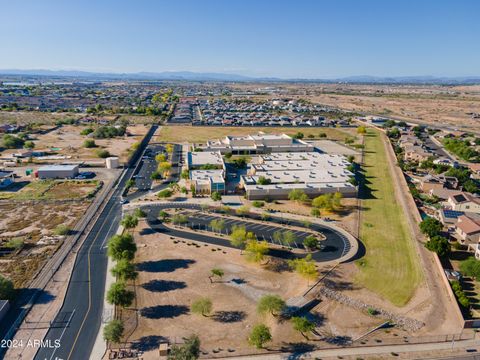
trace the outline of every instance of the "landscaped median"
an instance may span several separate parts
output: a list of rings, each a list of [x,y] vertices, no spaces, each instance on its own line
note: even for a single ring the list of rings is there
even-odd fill
[[[366,255],[357,262],[360,271],[355,278],[356,282],[385,298],[397,306],[403,306],[411,299],[422,279],[421,271],[418,259],[415,253],[414,244],[409,231],[405,214],[395,196],[394,180],[390,171],[384,144],[382,138],[383,134],[373,129],[368,129],[365,139],[365,149],[363,169],[359,195],[361,200],[360,237],[366,249]]]

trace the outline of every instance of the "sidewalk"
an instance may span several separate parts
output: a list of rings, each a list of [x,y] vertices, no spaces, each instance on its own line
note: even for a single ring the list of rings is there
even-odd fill
[[[392,357],[392,353],[400,354],[403,353],[416,353],[437,351],[441,351],[445,356],[452,355],[453,352],[459,354],[458,350],[474,348],[478,349],[480,345],[480,340],[466,340],[454,342],[431,343],[425,344],[415,344],[395,345],[383,346],[361,347],[348,347],[313,351],[302,354],[294,354],[290,353],[257,355],[221,358],[215,358],[218,360],[250,359],[267,360],[302,359],[310,359],[319,358],[324,359],[328,357],[335,358],[339,358],[345,356],[376,356],[376,358],[383,358],[382,355],[389,358]],[[419,354],[417,358],[425,358]],[[447,351],[451,353],[449,355]]]

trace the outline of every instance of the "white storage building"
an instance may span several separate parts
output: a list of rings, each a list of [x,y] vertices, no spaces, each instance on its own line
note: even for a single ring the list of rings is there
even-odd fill
[[[72,178],[76,177],[79,173],[79,165],[48,165],[40,167],[37,171],[38,178],[43,179],[61,179]]]

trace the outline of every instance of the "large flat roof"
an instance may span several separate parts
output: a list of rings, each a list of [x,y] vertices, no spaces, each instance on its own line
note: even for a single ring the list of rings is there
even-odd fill
[[[219,166],[223,166],[224,162],[221,153],[218,151],[205,151],[201,152],[188,152],[188,164],[195,166],[200,166],[208,164]]]
[[[79,165],[46,165],[41,167],[37,170],[42,171],[58,171],[73,170],[79,167],[77,166]]]
[[[271,180],[272,184],[287,183],[331,183],[348,181],[353,174],[349,171],[343,168],[329,168],[328,170],[324,169],[318,170],[301,170],[297,171],[293,170],[279,171],[259,171],[254,174],[256,175],[245,177],[246,183],[253,182],[258,182],[259,177],[264,177]]]

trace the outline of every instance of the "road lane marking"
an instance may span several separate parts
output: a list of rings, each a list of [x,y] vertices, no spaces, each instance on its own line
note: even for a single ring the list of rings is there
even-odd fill
[[[87,259],[88,269],[88,294],[89,292],[88,301],[88,307],[79,329],[75,337],[74,342],[70,351],[67,357],[67,360],[71,358],[73,352],[79,337],[89,313],[91,309],[91,294],[92,290],[91,281],[91,251],[101,231],[98,232],[90,245],[88,249],[88,255]],[[116,206],[111,206],[107,214],[106,218],[108,218],[110,214],[115,207]],[[102,225],[99,230],[103,228],[103,225]],[[108,201],[107,204],[108,206]]]
[[[66,325],[63,330],[58,340],[60,341],[63,337],[64,334],[66,330],[70,324],[72,318],[73,318],[75,311],[75,309],[73,309],[73,310]],[[56,347],[53,351],[51,357],[50,355],[50,360],[52,359],[57,349]]]

